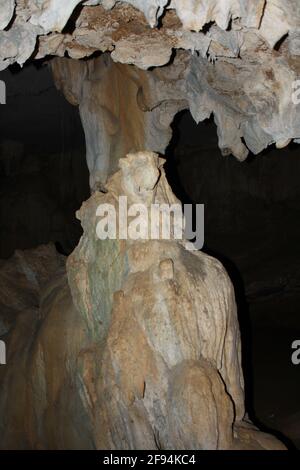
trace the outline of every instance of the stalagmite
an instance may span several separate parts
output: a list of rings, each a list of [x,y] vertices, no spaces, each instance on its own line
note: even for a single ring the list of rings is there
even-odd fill
[[[245,418],[240,336],[233,289],[225,270],[218,261],[200,252],[188,251],[185,240],[125,240],[115,239],[99,240],[96,235],[97,207],[101,204],[115,205],[120,195],[126,195],[129,201],[143,203],[149,209],[151,204],[176,203],[176,199],[169,187],[164,173],[163,162],[154,152],[138,152],[120,160],[120,169],[107,182],[107,193],[95,192],[78,213],[85,232],[78,246],[67,262],[68,279],[72,297],[63,274],[61,260],[57,259],[51,282],[40,289],[28,283],[27,289],[35,289],[40,308],[27,304],[28,315],[24,316],[15,309],[11,314],[17,320],[9,329],[9,348],[18,341],[19,345],[2,377],[2,390],[16,390],[20,383],[25,390],[18,409],[10,405],[11,395],[1,394],[0,403],[7,424],[2,430],[1,447],[37,448],[162,449],[183,449],[282,448],[275,438],[258,432]],[[46,257],[39,262],[40,256],[48,256],[48,252],[39,251],[25,257],[28,261],[37,256],[37,262],[31,267],[32,279],[39,285]]]
[[[212,116],[217,127],[218,145],[224,157],[231,155],[244,162],[250,152],[257,154],[274,143],[278,149],[300,141],[300,104],[298,98],[300,67],[300,8],[298,0],[64,0],[0,0],[0,72],[13,64],[21,65],[37,60],[49,62],[56,86],[71,104],[78,107],[85,135],[86,158],[90,176],[91,195],[78,212],[84,232],[78,245],[67,261],[50,246],[43,246],[31,251],[17,252],[12,259],[0,262],[1,293],[0,332],[5,338],[8,362],[0,371],[1,449],[283,449],[284,445],[270,435],[260,432],[248,419],[245,407],[240,335],[233,285],[220,262],[200,251],[191,251],[187,239],[133,239],[122,237],[98,239],[99,205],[110,205],[117,211],[119,197],[126,197],[130,204],[143,204],[146,211],[154,204],[179,204],[167,181],[162,158],[171,139],[173,118],[184,110],[189,110],[196,124]],[[14,399],[16,393],[20,395],[17,405]]]

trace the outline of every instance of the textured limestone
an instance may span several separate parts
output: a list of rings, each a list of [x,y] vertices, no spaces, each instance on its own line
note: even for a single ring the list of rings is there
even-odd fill
[[[275,142],[277,148],[285,147],[300,134],[300,104],[294,104],[292,100],[293,86],[300,72],[300,63],[290,67],[289,58],[276,53],[265,52],[267,63],[258,62],[255,54],[240,44],[238,34],[232,34],[230,42],[224,45],[229,52],[212,64],[200,56],[191,56],[183,52],[177,54],[173,63],[167,67],[144,71],[125,65],[115,64],[108,55],[86,62],[58,59],[54,60],[52,68],[57,86],[62,90],[71,103],[78,104],[86,136],[87,150],[87,160],[91,176],[91,188],[98,182],[105,183],[107,176],[116,171],[118,159],[126,152],[146,149],[164,153],[171,136],[170,126],[176,113],[184,109],[189,109],[197,123],[213,115],[217,126],[219,147],[224,155],[232,154],[242,162],[250,151],[256,154]],[[211,38],[223,39],[216,28],[211,31]],[[238,60],[232,57],[238,52],[241,56]],[[256,47],[261,47],[261,43],[255,38]]]
[[[278,148],[284,147],[294,138],[300,134],[300,107],[292,102],[293,82],[297,80],[300,64],[291,69],[288,60],[277,54],[270,53],[265,63],[258,62],[252,53],[246,51],[248,60],[242,58],[238,61],[227,59],[221,59],[214,64],[208,64],[200,58],[192,58],[190,72],[187,79],[187,84],[190,107],[194,119],[198,122],[208,117],[213,113],[218,130],[219,146],[225,155],[232,153],[240,160],[244,160],[248,154],[248,149],[257,154],[274,142]]]
[[[81,381],[80,363],[85,354],[87,343],[84,324],[73,305],[66,277],[64,257],[57,254],[54,246],[48,245],[31,250],[19,251],[10,260],[0,262],[0,282],[1,298],[0,313],[1,323],[0,338],[6,342],[7,350],[7,365],[0,368],[0,415],[1,449],[47,449],[92,448],[91,423],[84,408],[80,385]]]
[[[284,1],[280,0],[172,0],[170,4],[167,0],[128,0],[124,1],[108,0],[95,0],[84,2],[77,0],[66,0],[62,3],[58,0],[15,0],[2,0],[0,7],[1,17],[0,30],[5,29],[12,19],[16,3],[16,13],[12,26],[17,25],[24,29],[26,24],[38,40],[37,49],[41,48],[41,42],[47,42],[49,54],[54,52],[51,34],[61,34],[61,39],[65,44],[64,49],[70,51],[84,45],[81,40],[85,38],[85,48],[92,53],[92,43],[96,41],[97,50],[106,50],[121,49],[116,55],[116,60],[135,62],[136,58],[130,49],[137,53],[140,46],[134,44],[138,38],[143,45],[148,66],[157,64],[157,56],[161,55],[163,50],[166,63],[173,47],[179,48],[203,50],[194,46],[198,43],[205,43],[206,35],[198,32],[211,23],[230,34],[229,29],[237,26],[243,36],[250,29],[258,36],[262,37],[272,49],[287,33],[294,34],[299,27],[299,5],[297,0]],[[0,58],[23,63],[27,58],[20,51],[16,53],[0,54]],[[185,46],[179,45],[178,36],[184,35],[184,31],[195,31],[185,42]],[[154,53],[148,48],[150,42],[154,44],[160,42],[160,52]],[[11,41],[17,49],[21,46],[21,39],[12,34]],[[75,29],[72,23],[71,33],[63,31],[70,22],[75,22]],[[82,46],[81,56],[89,54]],[[5,38],[5,34],[1,33],[0,44]],[[147,62],[138,64],[146,68]],[[129,47],[124,50],[124,40]],[[149,63],[152,56],[153,64]],[[163,28],[156,29],[163,24]],[[98,31],[95,35],[95,26]]]
[[[133,64],[144,71],[154,67],[165,66],[167,77],[168,64],[173,61],[175,52],[180,49],[186,51],[184,64],[187,68],[184,98],[196,121],[206,119],[212,112],[218,127],[220,149],[225,154],[231,153],[241,160],[245,160],[249,150],[256,154],[272,143],[281,148],[293,140],[298,143],[300,138],[299,120],[299,104],[292,101],[293,87],[300,74],[299,43],[300,8],[298,0],[174,0],[169,3],[165,0],[139,1],[96,0],[82,3],[78,0],[58,1],[17,0],[0,3],[2,31],[0,27],[0,70],[15,62],[22,64],[30,58],[42,58],[49,55],[62,57],[67,54],[74,59],[84,58],[100,52],[110,52],[112,60],[125,64]],[[89,126],[87,133],[104,131],[93,122],[96,118],[89,110],[83,111],[85,127]],[[93,144],[93,150],[88,150],[88,154],[99,152],[98,159],[103,158],[102,166],[107,167],[109,151]],[[89,80],[94,78],[91,69],[87,75]],[[131,149],[137,149],[133,140]],[[137,70],[128,75],[140,74]],[[102,63],[98,60],[96,69]],[[88,70],[86,63],[82,68]]]
[[[54,62],[53,71],[57,85],[72,104],[79,106],[86,137],[87,158],[94,194],[83,206],[79,214],[85,232],[77,248],[68,261],[68,283],[63,271],[41,290],[39,266],[21,263],[26,279],[22,295],[10,279],[8,283],[16,292],[15,303],[4,296],[0,326],[9,348],[8,366],[1,369],[0,413],[4,418],[1,424],[1,448],[172,448],[236,449],[281,448],[280,444],[270,436],[261,433],[245,420],[243,382],[240,361],[240,340],[233,289],[224,269],[217,261],[201,253],[188,252],[184,242],[154,241],[98,240],[96,236],[96,209],[100,202],[116,205],[117,196],[126,194],[131,202],[177,202],[167,184],[160,160],[152,153],[131,154],[120,162],[120,170],[116,172],[119,159],[128,152],[145,149],[163,152],[171,136],[170,125],[177,111],[188,108],[197,122],[213,115],[218,128],[219,145],[224,155],[231,153],[243,161],[250,150],[256,154],[273,142],[280,149],[293,140],[300,142],[300,107],[292,101],[293,84],[300,74],[299,49],[299,2],[295,0],[130,0],[117,2],[113,0],[65,0],[9,0],[0,2],[0,70],[16,62],[22,65],[31,58],[41,59],[49,55],[79,59],[106,53],[90,60],[59,59]],[[2,265],[5,279],[10,263]],[[21,396],[16,405],[15,395]]]
[[[57,59],[52,62],[52,69],[57,87],[62,90],[66,97],[71,103],[79,106],[82,123],[85,131],[87,161],[90,173],[90,184],[93,189],[100,185],[104,186],[108,176],[118,169],[118,160],[129,151],[152,150],[163,153],[171,138],[171,130],[170,125],[175,114],[179,111],[187,107],[184,90],[185,84],[185,67],[186,61],[178,57],[171,66],[166,69],[156,69],[152,71],[145,71],[125,65],[114,63],[108,54],[92,61],[84,62],[75,60]]]
[[[15,0],[1,0],[0,3],[0,30],[2,30],[7,27],[7,26],[11,20],[14,12],[15,4]]]
[[[245,420],[243,381],[240,360],[240,337],[233,288],[225,270],[218,261],[200,252],[187,251],[185,240],[99,240],[96,235],[96,209],[100,203],[109,203],[117,207],[118,195],[127,195],[129,202],[142,202],[148,206],[154,202],[171,204],[177,202],[166,181],[161,159],[151,152],[141,152],[120,160],[120,169],[108,182],[106,194],[96,192],[83,206],[79,214],[85,231],[79,245],[67,261],[69,287],[66,281],[63,261],[51,246],[18,254],[18,263],[11,259],[0,266],[0,275],[7,278],[1,287],[5,294],[2,307],[10,306],[14,321],[3,331],[8,351],[8,365],[0,368],[1,449],[41,449],[261,449],[284,448],[277,440],[260,432]],[[11,303],[9,290],[13,290],[16,301]]]
[[[42,288],[56,271],[63,265],[61,259],[57,254],[53,245],[42,246],[35,250],[16,251],[13,257],[8,260],[0,260],[0,288],[1,292],[0,299],[0,310],[1,314],[0,333],[1,336],[8,333],[16,320],[17,316],[27,309],[32,308],[37,308],[40,301],[38,301]]]
[[[240,363],[240,338],[233,290],[230,281],[220,263],[204,254],[186,250],[184,241],[97,240],[95,229],[97,222],[96,209],[102,203],[116,204],[118,195],[127,195],[129,201],[142,202],[148,205],[155,202],[173,204],[176,200],[166,181],[161,161],[155,154],[144,152],[130,155],[120,161],[121,170],[108,181],[106,194],[96,192],[83,206],[79,214],[84,228],[84,235],[75,251],[68,259],[68,276],[73,298],[91,334],[104,340],[100,369],[92,396],[101,397],[94,404],[96,439],[96,446],[100,448],[132,449],[137,448],[165,448],[170,449],[193,448],[270,448],[280,446],[273,438],[264,436],[244,421],[243,380]]]

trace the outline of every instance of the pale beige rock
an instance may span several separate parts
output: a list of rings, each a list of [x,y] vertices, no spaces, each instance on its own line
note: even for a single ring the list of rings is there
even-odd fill
[[[177,203],[166,181],[161,160],[150,152],[131,153],[146,149],[163,153],[171,137],[170,125],[176,113],[188,108],[197,122],[213,115],[218,128],[219,147],[224,155],[232,154],[244,161],[250,149],[255,154],[274,143],[280,148],[300,139],[299,106],[292,101],[293,86],[300,74],[299,49],[299,0],[129,0],[91,0],[84,2],[77,0],[0,0],[0,71],[14,63],[22,65],[31,58],[41,58],[51,55],[74,58],[53,61],[55,82],[71,103],[79,106],[86,137],[87,159],[94,193],[78,212],[85,231],[78,247],[68,260],[68,284],[61,259],[52,246],[18,254],[11,260],[0,264],[0,332],[8,344],[8,365],[0,369],[1,448],[24,448],[187,449],[264,449],[283,448],[278,441],[254,428],[245,418],[240,338],[233,288],[227,275],[220,263],[202,253],[188,251],[185,241],[98,240],[96,232],[98,204],[109,203],[116,207],[118,195],[126,195],[130,203]],[[100,52],[106,53],[95,59],[79,61]]]
[[[300,13],[298,0],[173,0],[169,3],[165,0],[126,0],[117,2],[113,0],[93,0],[81,3],[77,0],[66,0],[63,4],[58,0],[16,0],[15,15],[11,17],[14,3],[8,2],[0,10],[3,14],[3,25],[7,26],[5,30],[0,30],[0,71],[15,62],[22,65],[30,58],[41,58],[52,55],[60,57],[68,56],[77,60],[102,52],[110,53],[112,59],[119,63],[132,65],[149,72],[146,79],[150,95],[153,89],[163,85],[151,67],[163,67],[164,78],[169,82],[173,73],[172,66],[176,52],[186,69],[186,79],[175,91],[197,122],[207,118],[213,113],[218,128],[219,146],[224,155],[232,154],[241,161],[245,159],[250,151],[257,154],[271,144],[292,141],[298,143],[300,136],[299,104],[293,100],[293,92],[300,74],[299,35]],[[154,104],[149,122],[144,122],[148,115],[141,115],[146,136],[143,146],[136,146],[130,134],[127,146],[121,144],[115,152],[116,158],[109,159],[115,144],[116,122],[114,114],[101,108],[101,116],[91,113],[89,101],[94,92],[87,84],[87,80],[99,80],[92,71],[95,62],[98,68],[104,63],[100,59],[92,62],[84,83],[85,94],[80,102],[82,112],[88,145],[88,160],[92,175],[92,187],[95,181],[103,183],[111,168],[116,169],[117,160],[126,152],[144,149],[164,152],[168,141],[166,131],[173,117],[184,106],[173,103],[164,104],[168,109],[161,114]],[[133,69],[126,77],[130,76],[129,81],[142,79],[139,71]],[[103,132],[105,145],[101,150],[97,141]],[[156,132],[152,119],[166,129]],[[128,128],[131,120],[137,121],[129,112],[126,118]],[[117,107],[124,99],[114,93]],[[109,124],[111,135],[107,134],[103,119]],[[108,71],[103,66],[103,76]],[[163,92],[160,99],[166,100]],[[95,143],[91,135],[96,135]]]
[[[89,373],[87,362],[89,353],[85,327],[81,318],[74,308],[66,278],[64,257],[57,254],[54,246],[49,245],[22,252],[18,251],[9,261],[0,261],[0,288],[1,292],[0,313],[1,325],[0,336],[5,340],[7,348],[7,364],[0,367],[0,415],[1,449],[66,449],[93,448],[93,442],[91,434],[91,418],[85,408],[86,400],[82,383]]]
[[[232,433],[233,427],[239,430],[243,426],[244,408],[243,379],[240,362],[240,337],[233,290],[228,277],[219,262],[199,252],[187,252],[184,241],[126,240],[97,240],[95,229],[97,222],[96,210],[100,203],[116,204],[118,195],[127,195],[129,200],[149,204],[153,202],[175,203],[176,199],[168,187],[160,159],[154,154],[140,152],[120,161],[121,170],[109,180],[106,194],[96,193],[84,205],[80,213],[85,233],[79,245],[68,260],[68,276],[75,304],[83,317],[91,334],[105,339],[102,353],[101,370],[96,382],[96,394],[99,398],[95,407],[95,426],[97,447],[107,449],[163,448],[167,449],[198,448],[225,449],[237,447],[244,448],[282,447],[270,436],[268,444],[254,427],[247,431],[249,438]],[[138,170],[143,166],[143,174]],[[108,280],[103,276],[108,272]]]
[[[79,213],[84,229],[84,234],[77,248],[67,261],[68,285],[62,260],[53,247],[43,247],[18,254],[14,259],[2,263],[0,267],[1,289],[6,296],[2,301],[0,318],[8,305],[12,319],[4,332],[8,350],[8,364],[0,368],[1,449],[278,449],[283,447],[274,437],[259,432],[252,424],[245,421],[243,382],[240,354],[241,344],[233,288],[224,268],[218,261],[200,252],[188,251],[184,240],[98,240],[96,233],[97,219],[96,210],[100,203],[111,203],[117,208],[117,196],[126,195],[129,202],[173,204],[177,200],[168,186],[160,158],[150,151],[129,155],[120,161],[120,170],[108,180],[106,194],[96,192],[83,205]],[[16,302],[11,304],[12,293]]]
[[[106,180],[118,167],[118,160],[129,151],[152,150],[163,153],[171,138],[172,134],[170,125],[176,112],[188,107],[184,95],[185,60],[179,58],[166,70],[143,71],[126,65],[116,64],[112,61],[110,55],[106,54],[95,60],[87,62],[64,59],[55,59],[52,64],[53,75],[57,86],[71,103],[79,106],[80,113],[85,133],[87,161],[90,173],[90,183],[92,190],[105,186]]]

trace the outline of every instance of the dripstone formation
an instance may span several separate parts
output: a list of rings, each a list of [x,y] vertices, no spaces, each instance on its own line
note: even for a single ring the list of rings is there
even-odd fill
[[[233,287],[222,265],[216,260],[200,252],[187,250],[185,240],[99,240],[96,233],[97,207],[101,204],[111,204],[117,208],[119,195],[127,196],[129,202],[143,203],[150,209],[150,204],[174,204],[178,202],[166,182],[162,159],[150,152],[139,152],[120,160],[120,169],[108,181],[106,194],[95,192],[78,213],[85,231],[81,241],[67,262],[68,284],[59,256],[49,280],[45,279],[44,264],[54,257],[49,246],[21,256],[27,283],[24,290],[29,294],[24,300],[26,311],[16,303],[9,313],[8,347],[15,352],[9,357],[8,367],[0,370],[2,383],[0,405],[3,417],[1,448],[36,448],[159,449],[274,449],[283,447],[275,438],[260,432],[245,418],[240,336]],[[21,388],[22,393],[17,406],[13,406],[14,392]],[[11,269],[9,260],[1,267],[3,275]],[[14,285],[14,274],[9,285],[20,296]],[[32,288],[35,281],[40,287]]]
[[[17,252],[11,260],[0,262],[1,292],[0,331],[8,346],[8,364],[0,369],[0,448],[39,449],[270,449],[284,448],[279,441],[255,428],[249,421],[245,410],[240,335],[233,288],[222,264],[201,252],[188,251],[185,240],[124,240],[120,238],[101,240],[97,237],[97,206],[110,203],[117,210],[119,196],[127,196],[129,203],[142,203],[148,207],[153,203],[169,204],[178,203],[167,182],[160,154],[164,154],[172,136],[171,123],[180,111],[189,109],[195,121],[200,122],[212,116],[217,126],[218,144],[224,156],[232,154],[242,162],[251,150],[256,155],[273,143],[280,149],[291,142],[300,143],[300,28],[300,5],[298,0],[64,0],[8,0],[0,2],[0,69],[37,60],[49,61],[56,86],[74,106],[78,106],[86,140],[86,156],[90,177],[91,196],[82,206],[78,214],[84,233],[78,246],[66,261],[49,244],[32,251]]]

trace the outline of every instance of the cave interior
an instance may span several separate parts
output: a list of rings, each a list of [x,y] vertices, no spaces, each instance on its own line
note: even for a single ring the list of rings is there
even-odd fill
[[[171,188],[182,203],[203,203],[205,207],[205,245],[203,250],[221,261],[230,275],[235,290],[244,350],[244,369],[248,409],[252,419],[266,429],[284,436],[291,434],[289,445],[300,445],[298,436],[293,434],[297,420],[300,379],[297,368],[289,361],[293,339],[300,336],[298,309],[300,297],[300,246],[298,242],[300,238],[300,193],[298,179],[300,168],[300,149],[294,143],[282,151],[272,147],[258,156],[250,155],[245,163],[241,163],[231,156],[222,156],[218,147],[216,127],[212,118],[196,125],[188,109],[176,114],[172,127],[172,138],[165,154],[167,175]],[[13,66],[4,74],[9,90],[8,105],[0,109],[2,115],[1,150],[0,162],[1,166],[1,228],[0,251],[2,260],[10,258],[16,250],[26,250],[51,242],[59,253],[68,256],[79,242],[82,230],[74,213],[90,195],[88,171],[85,159],[85,140],[77,107],[70,105],[56,89],[48,65],[44,62],[31,64],[23,69]]]
[[[277,448],[300,449],[300,367],[291,361],[295,339],[300,344],[299,304],[300,300],[300,154],[300,110],[286,104],[283,71],[300,71],[299,28],[277,37],[270,24],[268,5],[275,2],[256,0],[257,15],[263,19],[257,24],[246,8],[250,32],[233,14],[228,26],[207,14],[204,26],[177,6],[177,13],[187,35],[175,35],[179,23],[173,9],[165,11],[156,25],[152,20],[153,11],[138,8],[141,2],[109,2],[80,3],[58,26],[51,27],[51,16],[38,15],[26,33],[39,37],[39,49],[10,54],[10,29],[23,10],[21,4],[0,33],[0,79],[6,86],[5,102],[0,107],[0,339],[7,348],[6,363],[0,366],[0,430],[4,437],[0,449],[102,449],[173,448],[234,449]],[[96,203],[113,201],[122,189],[131,198],[131,180],[148,184],[145,194],[162,184],[157,194],[172,192],[181,204],[205,204],[204,246],[198,255],[181,254],[179,245],[142,245],[113,243],[95,241],[94,218]],[[106,31],[102,17],[112,21],[100,46],[90,31],[91,23],[95,31]],[[235,52],[236,31],[245,35],[245,45]],[[174,308],[174,323],[162,316]],[[162,288],[154,282],[158,265]],[[11,397],[16,393],[23,395],[17,406]],[[176,411],[169,419],[168,399]],[[184,294],[175,309],[177,290]],[[173,43],[164,38],[166,27]],[[155,295],[162,300],[156,311]],[[156,170],[160,179],[150,182]],[[214,396],[209,396],[208,376]],[[257,40],[254,25],[261,34]],[[144,197],[142,190],[135,197]]]

